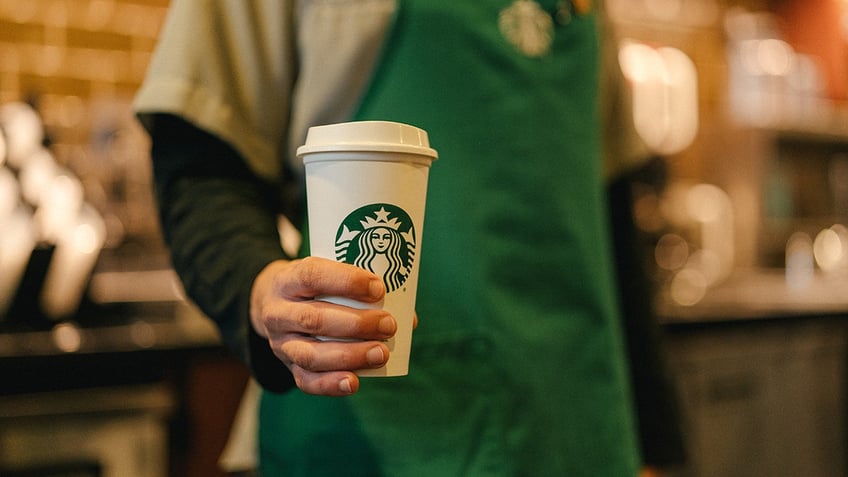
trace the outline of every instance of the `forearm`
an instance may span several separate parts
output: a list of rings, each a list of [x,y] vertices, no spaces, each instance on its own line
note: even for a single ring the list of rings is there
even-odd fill
[[[164,236],[171,253],[173,264],[183,283],[190,298],[218,325],[226,345],[243,359],[266,388],[279,391],[289,388],[292,382],[289,372],[272,354],[266,341],[257,335],[249,324],[250,287],[261,270],[272,261],[285,258],[279,242],[277,228],[278,194],[274,187],[252,174],[238,154],[224,142],[199,130],[179,119],[168,116],[156,116],[153,122],[147,124],[153,140],[152,154],[157,197]]]

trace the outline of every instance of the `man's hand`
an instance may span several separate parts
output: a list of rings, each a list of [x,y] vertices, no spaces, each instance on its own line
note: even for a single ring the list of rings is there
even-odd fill
[[[333,396],[351,395],[359,389],[359,378],[352,372],[358,369],[379,367],[385,364],[389,355],[388,347],[381,341],[392,337],[397,329],[396,321],[389,313],[378,309],[357,309],[316,300],[315,297],[330,296],[343,297],[366,303],[377,303],[384,297],[385,289],[379,277],[358,267],[325,259],[311,257],[300,260],[271,262],[257,277],[252,287],[250,316],[252,325],[259,335],[267,338],[274,353],[292,372],[298,387],[306,393]],[[348,341],[320,341],[316,336],[352,340]]]

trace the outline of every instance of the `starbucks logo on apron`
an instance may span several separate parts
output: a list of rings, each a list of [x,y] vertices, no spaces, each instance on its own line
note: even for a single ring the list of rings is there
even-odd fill
[[[398,289],[406,282],[415,260],[416,240],[414,228],[410,217],[403,209],[390,204],[378,203],[360,207],[347,216],[338,229],[335,244],[335,255],[337,261],[355,265],[372,272],[381,277],[388,293]]]

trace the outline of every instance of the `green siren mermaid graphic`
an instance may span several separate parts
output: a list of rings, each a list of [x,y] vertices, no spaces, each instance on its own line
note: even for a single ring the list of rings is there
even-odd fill
[[[352,264],[372,272],[382,277],[387,293],[399,289],[407,280],[415,259],[416,238],[412,221],[406,212],[400,208],[389,204],[378,203],[360,207],[347,216],[341,225],[336,236],[335,249],[336,259],[341,262]]]

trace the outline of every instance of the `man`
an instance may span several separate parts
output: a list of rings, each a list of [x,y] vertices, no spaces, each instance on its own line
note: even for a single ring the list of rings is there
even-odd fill
[[[230,347],[240,351],[265,389],[260,414],[262,475],[636,475],[638,460],[618,323],[599,151],[597,12],[586,2],[514,0],[399,0],[227,1],[175,0],[147,80],[137,99],[137,109],[153,138],[154,170],[166,238],[189,295],[218,323]],[[394,318],[380,311],[351,309],[314,300],[319,295],[342,295],[362,301],[378,301],[386,293],[379,277],[356,267],[322,259],[286,257],[279,245],[275,219],[281,211],[300,224],[302,167],[292,154],[311,125],[364,119],[396,120],[426,129],[441,158],[431,170],[417,304],[420,324],[414,335],[409,377],[360,380],[352,371],[384,364],[389,351],[381,341],[395,333]],[[347,342],[320,341],[315,335],[358,339]]]

